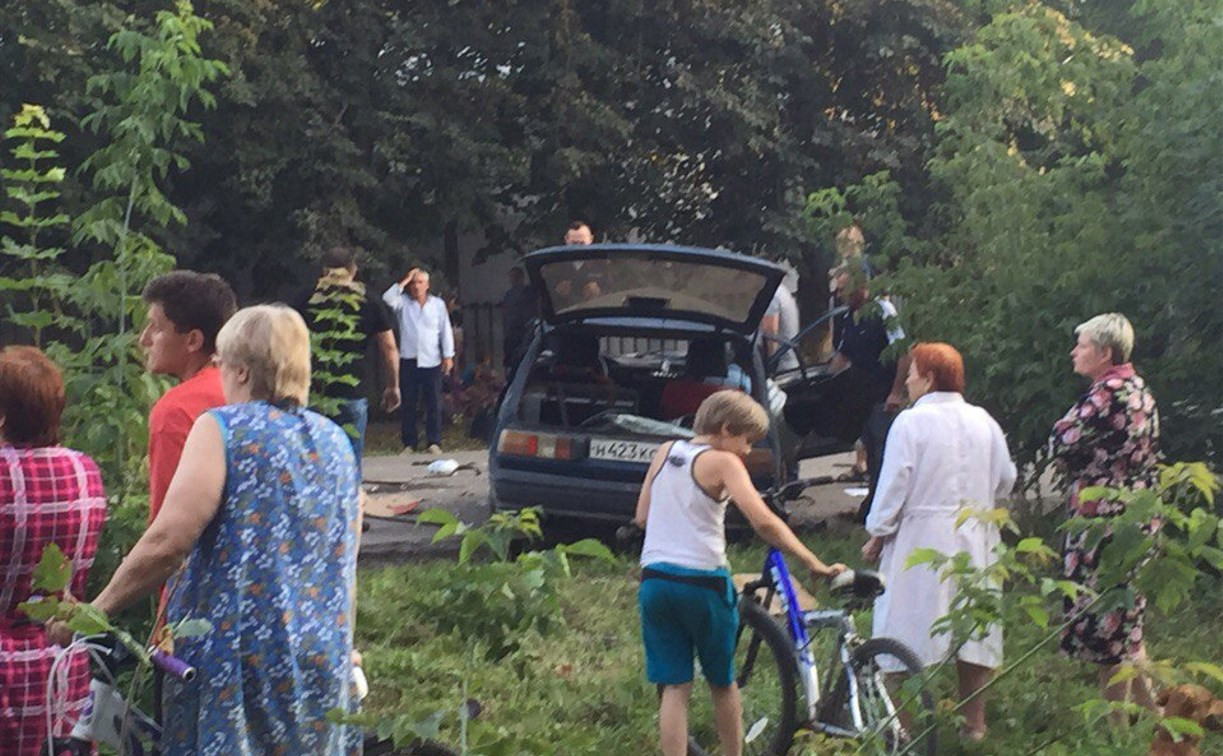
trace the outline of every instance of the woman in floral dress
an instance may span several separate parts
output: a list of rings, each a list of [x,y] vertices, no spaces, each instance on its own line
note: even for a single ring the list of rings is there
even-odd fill
[[[210,621],[210,632],[177,641],[175,653],[199,671],[193,683],[167,679],[163,700],[164,717],[161,753],[171,755],[291,754],[304,756],[360,753],[360,730],[328,722],[328,710],[353,711],[356,701],[351,687],[359,483],[355,458],[347,436],[336,424],[304,408],[310,378],[309,334],[299,314],[280,304],[241,309],[220,331],[217,342],[226,406],[207,411],[193,426],[161,512],[93,604],[111,614],[168,580],[168,625],[191,617]]]
[[[1115,500],[1083,500],[1079,492],[1092,486],[1132,489],[1150,488],[1157,480],[1159,419],[1153,395],[1129,361],[1134,339],[1132,326],[1122,314],[1108,313],[1094,317],[1076,328],[1077,342],[1071,353],[1075,372],[1092,381],[1086,393],[1054,426],[1050,444],[1055,466],[1068,478],[1071,515],[1107,518],[1121,513],[1125,504]],[[1129,680],[1109,687],[1108,682],[1123,662],[1145,659],[1143,625],[1146,597],[1135,594],[1132,608],[1085,613],[1063,631],[1061,645],[1064,654],[1100,665],[1100,681],[1108,700],[1126,700],[1132,694],[1136,703],[1154,708],[1148,680],[1139,677],[1131,687]],[[1065,578],[1097,591],[1108,587],[1095,585],[1100,547],[1086,549],[1086,533],[1067,537],[1063,551]],[[1066,602],[1067,617],[1076,616],[1093,599],[1084,593],[1075,600]]]

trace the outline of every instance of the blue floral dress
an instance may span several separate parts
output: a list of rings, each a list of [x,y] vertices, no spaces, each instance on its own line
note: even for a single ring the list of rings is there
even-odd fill
[[[243,754],[335,754],[360,752],[360,729],[332,724],[325,717],[330,709],[354,710],[357,702],[350,686],[355,589],[359,478],[351,445],[341,428],[316,413],[255,402],[210,410],[221,427],[226,451],[227,476],[219,512],[203,532],[181,573],[171,582],[167,618],[171,624],[186,618],[203,618],[213,623],[210,633],[177,641],[174,653],[198,669],[193,683],[167,679],[163,701],[164,714],[163,753],[235,756]]]

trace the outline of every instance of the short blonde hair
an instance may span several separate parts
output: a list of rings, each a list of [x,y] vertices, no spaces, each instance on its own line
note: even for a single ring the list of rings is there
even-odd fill
[[[862,254],[865,246],[865,240],[861,228],[855,222],[837,233],[835,239],[836,248],[839,256],[843,258],[855,257]]]
[[[1134,331],[1131,323],[1123,314],[1113,312],[1098,315],[1078,325],[1074,331],[1075,335],[1086,335],[1089,340],[1099,351],[1110,347],[1113,365],[1122,364],[1130,360],[1134,342]]]
[[[275,402],[290,400],[303,407],[307,404],[311,374],[309,330],[301,316],[294,309],[282,304],[252,306],[238,310],[219,332],[217,339],[218,354],[223,363],[244,367],[249,371],[253,399]]]
[[[769,425],[768,415],[761,405],[745,393],[734,389],[725,389],[716,392],[705,399],[698,408],[694,421],[694,431],[699,435],[714,435],[725,429],[729,435],[745,435],[752,443],[766,436]]]

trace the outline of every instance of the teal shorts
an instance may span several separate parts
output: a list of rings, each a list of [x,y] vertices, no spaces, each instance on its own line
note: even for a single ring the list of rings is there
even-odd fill
[[[658,578],[643,579],[639,591],[639,606],[648,678],[653,684],[678,685],[692,682],[694,677],[693,657],[698,657],[704,677],[710,684],[721,687],[729,686],[734,680],[734,654],[738,624],[736,598],[729,570],[724,568],[712,571],[691,569],[663,562],[646,565],[647,569],[674,575],[724,581],[724,590]]]

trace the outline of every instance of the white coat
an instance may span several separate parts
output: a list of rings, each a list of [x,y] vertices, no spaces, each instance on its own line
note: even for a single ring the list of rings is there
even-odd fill
[[[955,592],[954,584],[942,582],[928,564],[905,569],[906,560],[916,548],[932,548],[949,555],[967,551],[974,566],[984,567],[994,562],[993,548],[999,543],[998,527],[970,518],[957,528],[955,523],[962,508],[994,510],[996,500],[1009,494],[1017,476],[1002,429],[984,409],[967,403],[958,392],[931,392],[897,417],[889,432],[881,472],[866,527],[871,535],[885,538],[879,566],[886,583],[886,592],[876,600],[873,617],[873,636],[897,638],[911,648],[925,666],[944,660],[950,651],[951,636],[930,634],[933,623],[949,611]],[[1002,630],[994,625],[982,639],[968,641],[958,652],[957,659],[994,669],[1002,662]]]

